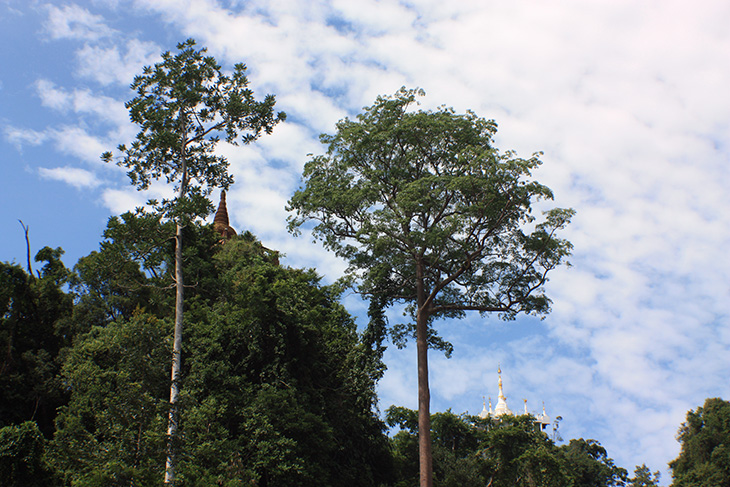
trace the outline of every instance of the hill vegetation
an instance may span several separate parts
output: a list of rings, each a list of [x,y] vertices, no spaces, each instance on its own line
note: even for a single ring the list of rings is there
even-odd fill
[[[376,384],[384,369],[381,345],[367,328],[359,333],[354,321],[340,303],[338,289],[322,285],[314,271],[280,266],[277,252],[265,248],[248,232],[222,243],[211,226],[189,225],[186,230],[186,271],[192,280],[186,312],[190,318],[183,363],[185,367],[178,486],[242,485],[405,486],[418,482],[417,412],[398,407],[389,408],[382,419],[376,409]],[[174,243],[140,238],[139,234],[162,235],[161,222],[147,215],[129,213],[111,219],[99,248],[68,270],[61,261],[62,249],[43,248],[35,258],[40,268],[32,273],[14,263],[0,263],[0,345],[4,351],[0,376],[0,484],[10,486],[149,486],[160,485],[165,464],[169,377],[174,298],[168,290],[174,268]],[[577,438],[558,446],[527,416],[507,417],[498,422],[445,412],[432,415],[435,486],[658,486],[658,477],[642,465],[631,476],[614,462],[597,440]],[[672,463],[675,485],[724,485],[728,477],[723,454],[730,425],[730,404],[714,398],[690,414],[680,431],[681,456]],[[389,438],[387,427],[398,431]]]

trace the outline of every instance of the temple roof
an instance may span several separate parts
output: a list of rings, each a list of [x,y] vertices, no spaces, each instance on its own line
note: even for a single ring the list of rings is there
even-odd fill
[[[491,418],[499,421],[502,416],[507,415],[513,416],[516,414],[511,411],[507,405],[506,397],[503,390],[503,384],[501,374],[501,366],[498,367],[498,401],[493,411],[492,406],[492,402],[490,397],[488,409],[486,398],[484,398],[482,411],[477,416],[482,419]],[[552,419],[546,414],[545,405],[543,402],[542,409],[542,413],[535,416],[535,422],[539,425],[541,430],[544,431],[550,426]],[[529,414],[527,406],[527,399],[524,399],[524,415]]]
[[[236,231],[229,225],[229,220],[226,202],[226,195],[225,191],[221,191],[221,195],[219,205],[215,215],[213,224],[216,231],[220,234],[224,240],[236,235]]]

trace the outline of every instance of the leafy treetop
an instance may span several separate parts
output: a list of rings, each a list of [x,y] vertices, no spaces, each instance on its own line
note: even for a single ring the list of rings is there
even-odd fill
[[[531,171],[541,164],[538,153],[527,159],[517,158],[513,152],[500,153],[492,144],[497,125],[472,113],[456,114],[452,108],[442,107],[434,111],[414,111],[410,109],[422,91],[403,88],[392,97],[380,97],[355,120],[341,119],[334,135],[323,134],[320,141],[328,147],[326,154],[315,156],[304,166],[303,187],[290,198],[288,209],[297,213],[289,218],[289,230],[296,233],[306,221],[315,221],[312,234],[349,263],[348,273],[351,279],[361,277],[360,291],[367,295],[386,295],[389,302],[417,303],[418,284],[424,284],[424,310],[430,319],[440,317],[461,317],[465,311],[497,312],[509,320],[520,312],[543,313],[549,311],[549,300],[542,290],[548,272],[564,261],[573,246],[555,234],[569,222],[574,210],[556,208],[547,212],[543,221],[536,224],[530,206],[536,200],[553,198],[552,190],[530,179]],[[531,234],[523,233],[524,225],[535,225]]]
[[[708,398],[702,407],[689,411],[685,423],[680,427],[677,438],[681,445],[681,450],[679,456],[669,463],[673,478],[672,487],[690,487],[730,486],[730,402],[717,398]]]
[[[140,126],[141,130],[130,146],[120,145],[117,149],[124,155],[116,164],[126,168],[132,184],[140,190],[148,189],[152,181],[164,178],[179,195],[172,200],[164,200],[158,208],[168,217],[197,216],[206,214],[212,209],[207,198],[213,187],[227,188],[233,181],[227,171],[228,163],[224,157],[213,152],[221,137],[230,144],[253,142],[262,132],[270,133],[276,123],[285,119],[285,113],[274,114],[275,97],[269,94],[260,102],[255,100],[247,78],[245,64],[236,64],[230,76],[223,73],[220,66],[213,57],[205,55],[206,48],[196,49],[194,39],[189,39],[177,45],[179,52],[174,55],[168,51],[162,54],[162,62],[144,68],[142,75],[136,76],[131,86],[137,96],[126,103],[132,121]],[[114,158],[110,151],[102,155],[103,160],[110,162]]]

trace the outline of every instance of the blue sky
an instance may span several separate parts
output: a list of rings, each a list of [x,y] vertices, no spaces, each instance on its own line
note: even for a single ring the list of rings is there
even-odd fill
[[[227,197],[233,227],[254,231],[268,247],[285,252],[287,266],[316,267],[328,282],[340,276],[345,266],[306,237],[295,238],[286,233],[284,204],[297,186],[306,155],[322,151],[316,136],[333,130],[335,122],[403,86],[424,88],[423,108],[447,105],[495,119],[498,123],[497,147],[526,156],[542,150],[544,164],[535,177],[555,191],[556,204],[579,212],[565,235],[576,245],[571,268],[555,272],[547,289],[554,301],[553,312],[544,322],[525,317],[509,324],[476,315],[439,325],[444,336],[455,344],[454,358],[431,355],[432,410],[479,413],[484,395],[496,400],[496,367],[501,364],[508,405],[519,411],[525,398],[531,411],[563,416],[562,436],[599,439],[619,465],[632,470],[637,463],[662,471],[680,448],[673,438],[687,410],[701,405],[706,397],[730,398],[730,281],[730,214],[726,202],[730,178],[730,31],[726,28],[730,5],[723,1],[545,1],[335,0],[325,1],[101,0],[56,2],[0,0],[0,37],[5,48],[0,55],[0,260],[24,262],[25,244],[19,218],[29,227],[34,252],[44,245],[64,247],[68,267],[97,247],[107,219],[168,190],[156,185],[147,196],[133,191],[121,169],[101,163],[99,156],[135,135],[124,108],[132,77],[184,39],[192,36],[227,68],[245,61],[256,94],[273,93],[290,118],[271,135],[248,147],[221,146],[237,182]],[[381,404],[416,407],[415,354],[412,348],[387,352],[388,373],[380,385]],[[362,314],[362,305],[351,295],[344,300],[353,313]]]

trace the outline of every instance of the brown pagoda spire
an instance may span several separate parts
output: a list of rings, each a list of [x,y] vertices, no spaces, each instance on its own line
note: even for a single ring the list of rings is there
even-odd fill
[[[215,229],[221,236],[225,240],[236,235],[236,231],[229,225],[229,220],[226,202],[226,195],[225,191],[222,191],[218,208],[215,215],[213,224]]]

